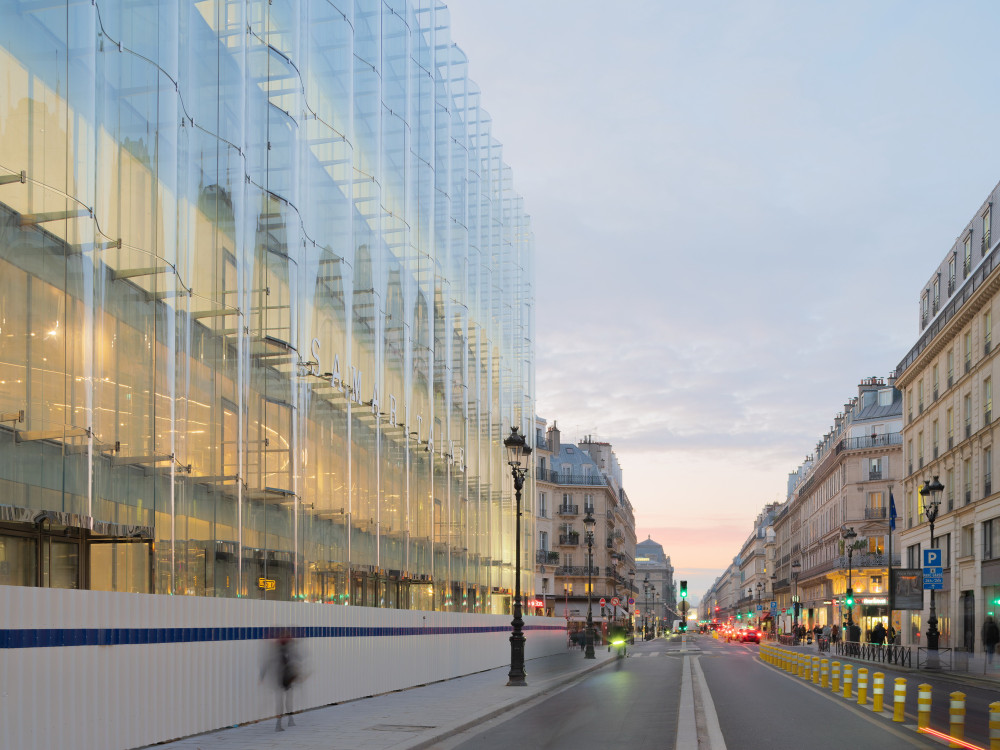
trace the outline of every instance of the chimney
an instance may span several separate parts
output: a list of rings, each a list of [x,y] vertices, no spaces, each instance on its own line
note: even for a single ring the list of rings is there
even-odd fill
[[[560,432],[557,426],[557,422],[554,421],[551,427],[548,428],[546,435],[546,440],[550,451],[556,456],[560,453]]]

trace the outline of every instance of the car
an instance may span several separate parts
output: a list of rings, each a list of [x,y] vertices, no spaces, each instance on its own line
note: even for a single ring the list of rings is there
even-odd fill
[[[751,628],[741,630],[741,642],[754,642],[759,644],[763,635],[761,631]]]

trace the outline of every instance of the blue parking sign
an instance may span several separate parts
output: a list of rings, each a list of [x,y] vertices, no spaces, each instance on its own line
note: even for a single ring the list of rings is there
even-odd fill
[[[931,548],[923,550],[923,567],[942,567],[942,554],[940,549]]]

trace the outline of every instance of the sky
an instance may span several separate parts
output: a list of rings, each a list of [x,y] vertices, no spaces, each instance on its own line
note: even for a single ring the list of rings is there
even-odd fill
[[[785,499],[787,479],[827,431],[863,377],[887,377],[917,340],[919,292],[1000,178],[998,63],[989,30],[1000,27],[1000,4],[993,2],[721,1],[449,0],[452,38],[468,55],[469,67],[532,220],[536,246],[536,413],[559,424],[564,442],[589,435],[613,443],[635,515],[638,538],[660,541],[695,602],[738,553],[764,504]]]

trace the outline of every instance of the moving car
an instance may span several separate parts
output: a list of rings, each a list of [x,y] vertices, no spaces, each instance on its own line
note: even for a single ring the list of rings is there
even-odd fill
[[[761,631],[753,628],[748,628],[740,631],[740,638],[741,642],[754,642],[759,644],[763,635]]]

